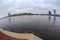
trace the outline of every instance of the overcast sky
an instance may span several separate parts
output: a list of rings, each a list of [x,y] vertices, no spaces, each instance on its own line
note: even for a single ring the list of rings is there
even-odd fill
[[[59,14],[60,8],[60,0],[0,0],[0,17],[2,17],[6,15],[8,14],[6,13],[14,13],[27,12],[40,13],[47,13],[48,10],[54,11],[52,10],[55,9],[57,10],[57,14]]]

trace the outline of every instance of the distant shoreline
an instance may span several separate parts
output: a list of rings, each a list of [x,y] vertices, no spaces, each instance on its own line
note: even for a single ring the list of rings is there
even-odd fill
[[[53,15],[45,14],[38,14],[26,13],[23,13],[19,14],[12,14],[11,16],[11,14],[7,16],[0,18],[1,19],[9,17],[17,16],[21,16],[30,15],[36,15],[47,16],[56,16],[60,17],[60,15],[56,15],[52,14]]]

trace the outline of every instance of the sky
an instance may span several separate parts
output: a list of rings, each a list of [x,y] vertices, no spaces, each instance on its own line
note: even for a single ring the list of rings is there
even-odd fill
[[[39,13],[47,13],[49,10],[52,11],[53,14],[53,9],[56,9],[58,15],[59,13],[60,15],[60,0],[0,0],[0,17],[4,17],[5,16],[9,14],[7,13],[12,13],[10,14],[17,13],[21,13],[26,12]]]

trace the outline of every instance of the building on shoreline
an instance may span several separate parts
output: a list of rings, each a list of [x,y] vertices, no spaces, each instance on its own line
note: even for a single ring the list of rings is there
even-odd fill
[[[9,18],[11,15],[11,13],[8,13]]]
[[[51,16],[51,11],[48,11],[48,15]]]
[[[56,9],[54,9],[54,15],[56,15]]]

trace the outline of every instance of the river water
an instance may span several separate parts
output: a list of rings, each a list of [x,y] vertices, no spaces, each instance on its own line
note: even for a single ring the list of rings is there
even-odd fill
[[[32,15],[28,16],[19,16],[9,17],[2,19],[0,19],[0,27],[4,28],[9,31],[14,32],[20,33],[27,32],[34,32],[36,35],[37,36],[45,40],[60,40],[60,17],[52,16],[39,16],[35,15]]]

